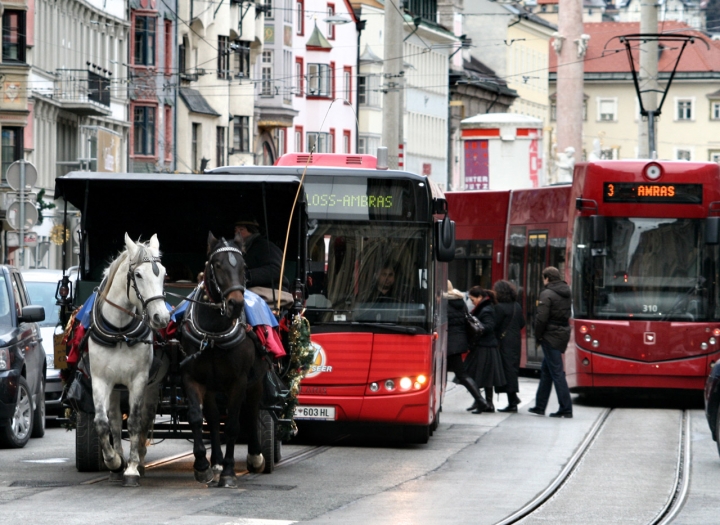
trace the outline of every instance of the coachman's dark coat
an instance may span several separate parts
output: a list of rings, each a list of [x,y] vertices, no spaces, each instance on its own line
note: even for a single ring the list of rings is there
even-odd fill
[[[244,256],[247,269],[246,273],[247,287],[264,287],[277,289],[281,269],[282,259],[282,252],[280,248],[259,233],[255,233],[244,242]],[[287,277],[284,276],[282,289],[286,291],[289,289],[289,283]]]

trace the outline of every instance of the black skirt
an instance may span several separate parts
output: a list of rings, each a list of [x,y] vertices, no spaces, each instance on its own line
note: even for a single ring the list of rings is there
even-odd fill
[[[475,347],[470,353],[465,362],[466,369],[468,373],[475,381],[479,388],[502,387],[506,384],[501,358],[499,352],[498,347]]]

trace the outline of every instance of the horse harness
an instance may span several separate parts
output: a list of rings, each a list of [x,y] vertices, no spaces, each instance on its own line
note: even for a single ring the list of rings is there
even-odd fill
[[[146,263],[151,263],[155,276],[159,276],[159,269],[157,264],[162,259],[154,256],[145,256],[136,264],[130,264],[127,274],[126,292],[129,300],[129,292],[131,285],[143,307],[142,316],[119,305],[106,298],[100,300],[103,291],[107,285],[107,276],[95,291],[98,298],[92,308],[92,322],[88,331],[91,338],[97,343],[103,346],[113,347],[119,343],[125,343],[132,347],[136,344],[147,341],[147,337],[152,330],[147,321],[147,308],[150,302],[157,300],[165,300],[164,294],[155,296],[145,299],[139,291],[134,273],[137,266]],[[132,317],[132,321],[124,327],[116,327],[103,318],[99,304],[103,301]]]
[[[226,298],[231,292],[236,291],[245,292],[246,288],[244,284],[235,285],[223,290],[219,286],[212,263],[213,256],[219,253],[228,253],[228,261],[233,268],[237,267],[238,262],[233,253],[236,253],[242,257],[242,251],[234,246],[230,246],[226,240],[222,237],[221,241],[224,245],[211,253],[205,266],[205,274],[208,278],[204,282],[204,286],[206,293],[213,302],[205,305],[220,308],[222,314],[224,315],[227,307]]]

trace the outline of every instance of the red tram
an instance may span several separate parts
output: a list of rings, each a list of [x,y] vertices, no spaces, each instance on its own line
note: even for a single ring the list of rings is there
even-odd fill
[[[567,379],[572,391],[587,392],[613,388],[667,388],[701,390],[711,367],[720,355],[720,168],[714,163],[665,162],[636,160],[587,162],[576,165],[573,185],[501,192],[459,192],[447,194],[451,215],[457,224],[458,258],[450,267],[450,277],[459,288],[476,284],[487,286],[502,278],[516,282],[529,324],[524,338],[522,367],[537,368],[542,357],[541,350],[535,350],[532,328],[535,304],[541,283],[540,270],[549,264],[560,268],[573,288],[574,336],[565,355]]]

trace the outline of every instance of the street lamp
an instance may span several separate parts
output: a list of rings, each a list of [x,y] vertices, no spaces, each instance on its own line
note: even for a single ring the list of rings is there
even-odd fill
[[[345,24],[350,23],[353,21],[341,15],[332,15],[322,21],[332,25],[341,25]]]

